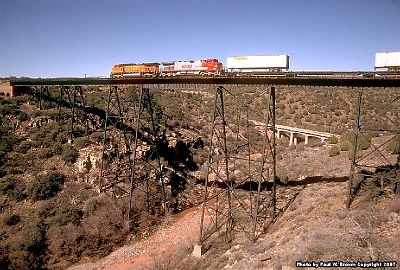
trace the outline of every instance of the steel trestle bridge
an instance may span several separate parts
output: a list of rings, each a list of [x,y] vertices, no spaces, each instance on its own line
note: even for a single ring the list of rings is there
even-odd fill
[[[125,192],[130,198],[128,218],[130,222],[135,215],[132,197],[142,196],[134,190],[144,190],[147,197],[148,209],[157,204],[162,212],[168,211],[168,199],[166,195],[165,178],[157,146],[157,136],[155,132],[151,96],[148,90],[154,85],[169,85],[170,87],[182,85],[213,85],[215,91],[206,177],[204,189],[199,245],[195,247],[194,253],[201,256],[204,251],[204,243],[217,233],[228,241],[232,241],[235,234],[244,233],[251,241],[255,241],[280,214],[277,207],[276,184],[276,146],[275,132],[268,136],[267,128],[277,132],[275,121],[275,85],[339,87],[359,88],[358,103],[354,106],[357,111],[354,132],[353,152],[348,186],[347,207],[350,207],[357,188],[354,183],[357,179],[380,177],[383,184],[386,180],[383,176],[366,175],[361,172],[369,163],[369,156],[379,156],[383,161],[386,169],[395,171],[391,176],[400,187],[400,153],[396,163],[386,157],[380,146],[374,146],[373,153],[357,157],[357,141],[372,129],[377,133],[391,134],[390,140],[400,136],[400,122],[388,108],[400,109],[400,91],[386,101],[388,106],[374,107],[377,112],[366,119],[362,114],[361,107],[379,106],[363,94],[368,92],[368,88],[400,88],[400,75],[368,76],[359,76],[352,72],[347,73],[323,74],[316,76],[306,76],[216,77],[125,78],[120,79],[104,78],[69,78],[23,79],[12,80],[9,85],[17,91],[29,88],[28,92],[40,100],[46,97],[49,86],[60,86],[59,112],[63,106],[71,109],[71,143],[73,138],[75,111],[79,109],[83,111],[86,118],[84,95],[82,86],[87,85],[109,86],[107,109],[105,113],[103,150],[99,180],[99,192],[116,191],[120,183],[125,182]],[[239,134],[239,123],[235,129],[228,130],[235,125],[227,116],[225,105],[226,85],[258,85],[266,87],[262,93],[266,98],[263,143],[260,160],[256,161],[251,160],[250,146],[252,140]],[[105,158],[106,144],[111,126],[122,133],[120,142],[115,146],[115,170],[107,172],[107,162]],[[235,165],[241,157],[247,153],[248,169],[244,178],[235,179]],[[242,108],[237,117],[237,123],[247,121],[245,128],[249,129],[248,104]],[[124,95],[124,90],[127,85],[136,86],[138,94],[135,99],[127,100]],[[250,197],[244,200],[238,194],[243,194],[242,189],[238,191],[242,186],[250,186],[252,190]],[[374,129],[374,124],[385,121],[386,129]],[[228,146],[228,138],[236,137],[233,148]],[[146,167],[150,173],[145,173]]]

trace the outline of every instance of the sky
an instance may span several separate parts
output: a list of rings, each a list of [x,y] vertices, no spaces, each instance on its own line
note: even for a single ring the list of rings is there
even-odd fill
[[[108,77],[113,64],[216,58],[225,65],[227,57],[238,56],[286,54],[290,56],[290,70],[372,71],[376,52],[400,51],[400,0],[140,0],[0,0],[0,77],[20,76],[45,78],[54,77]]]

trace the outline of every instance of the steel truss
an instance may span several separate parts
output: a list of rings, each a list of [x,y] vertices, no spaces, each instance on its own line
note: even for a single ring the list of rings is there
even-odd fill
[[[275,130],[275,87],[269,88],[263,137],[263,147],[261,153],[261,162],[254,166],[257,162],[250,159],[250,146],[251,142],[249,128],[249,123],[247,106],[240,107],[236,124],[230,123],[225,111],[224,94],[228,90],[220,86],[216,88],[214,103],[214,111],[213,115],[206,174],[205,179],[200,230],[199,246],[203,246],[204,242],[216,234],[226,242],[230,242],[234,239],[243,237],[254,241],[274,219],[276,210],[276,189],[275,176],[276,172],[275,143],[275,132],[268,136],[268,128]],[[240,132],[240,125],[241,119],[245,119],[246,132]],[[233,132],[235,139],[234,146],[227,141],[227,136],[232,136]],[[243,169],[236,166],[244,163]],[[245,171],[241,175],[239,171]]]
[[[382,190],[386,186],[394,187],[394,192],[400,185],[400,120],[398,116],[400,105],[400,96],[396,93],[387,97],[388,101],[383,104],[378,104],[374,99],[375,96],[381,95],[382,97],[383,93],[373,93],[372,89],[365,90],[361,89],[358,93],[358,98],[356,119],[356,123],[354,129],[354,137],[352,153],[352,160],[348,185],[347,208],[349,208],[358,190],[365,179],[372,179],[379,183]],[[372,137],[371,145],[369,149],[361,151],[359,145],[362,140],[368,140]],[[376,111],[372,115],[365,113],[367,109]]]
[[[36,86],[30,86],[29,97],[29,103],[32,104],[38,103],[40,109],[38,110],[54,108],[56,103],[58,103],[58,112],[57,121],[61,129],[62,125],[70,124],[69,133],[69,139],[72,144],[75,137],[78,137],[89,131],[88,119],[82,87],[77,85],[69,86],[60,86],[59,97],[52,97],[49,90],[49,86],[43,85],[38,85]]]
[[[50,95],[49,91],[48,86],[42,85],[38,85],[40,86],[30,86],[29,97],[29,103],[39,103],[39,110],[42,110],[43,108],[43,101],[47,101],[48,102],[50,107],[52,107]]]
[[[60,91],[58,113],[58,123],[61,128],[65,121],[66,122],[70,121],[70,135],[69,133],[71,143],[73,143],[74,138],[81,136],[89,131],[88,119],[85,107],[86,107],[82,87],[77,85],[75,86],[60,86]]]
[[[128,87],[110,86],[107,105],[106,119],[104,129],[104,135],[102,157],[99,181],[99,188],[100,192],[110,193],[116,197],[125,197],[129,196],[129,204],[128,217],[129,221],[133,221],[145,207],[149,213],[157,213],[164,212],[166,208],[166,197],[161,164],[159,155],[157,149],[157,132],[154,121],[151,98],[149,89],[142,86],[132,86]],[[147,205],[144,207],[135,203],[137,201],[146,201]]]

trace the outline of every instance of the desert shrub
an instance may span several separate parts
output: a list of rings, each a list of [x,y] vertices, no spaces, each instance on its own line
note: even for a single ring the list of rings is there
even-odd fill
[[[398,135],[391,139],[389,143],[388,142],[387,150],[393,154],[399,154],[400,152],[400,135]]]
[[[17,152],[25,154],[30,149],[32,145],[32,143],[28,141],[24,141],[16,147],[15,151],[17,151]]]
[[[70,223],[77,225],[80,223],[83,213],[80,209],[78,209],[72,205],[64,205],[57,209],[57,210],[55,214],[55,222],[59,224],[60,226],[69,224]]]
[[[0,142],[0,152],[2,152],[6,153],[11,151],[13,147],[13,145],[17,142],[17,138],[15,136],[11,135],[7,136],[2,136]]]
[[[287,169],[283,167],[277,167],[276,170],[276,176],[280,183],[281,182],[283,184],[287,184],[289,180],[288,175]]]
[[[63,148],[63,145],[61,143],[57,143],[55,144],[54,144],[52,149],[53,153],[54,153],[61,156]]]
[[[15,104],[5,104],[1,106],[0,107],[0,114],[3,118],[4,117],[7,115],[13,115],[15,116],[19,114],[21,112]]]
[[[313,139],[309,139],[308,146],[311,147],[318,147],[323,145],[324,143],[319,139],[311,138]]]
[[[48,148],[43,148],[38,151],[38,155],[40,158],[44,158],[47,159],[53,156],[53,152],[52,149]]]
[[[79,156],[79,152],[72,147],[71,145],[67,144],[65,144],[62,149],[61,159],[66,162],[73,163]]]
[[[286,147],[287,146],[289,145],[289,138],[284,136],[284,137],[278,139],[277,141],[277,145],[281,145]]]
[[[285,146],[281,145],[277,145],[276,148],[276,158],[277,160],[281,160],[283,158],[282,155],[286,148]]]
[[[45,174],[39,175],[35,177],[34,181],[29,186],[27,191],[28,197],[35,201],[47,199],[54,196],[60,189],[60,185],[64,183],[65,177],[64,175],[56,171],[52,171]]]
[[[93,213],[97,210],[101,208],[109,203],[107,197],[103,196],[98,197],[92,198],[86,201],[85,210],[89,213]]]
[[[18,224],[20,220],[20,216],[15,214],[7,214],[3,219],[2,223],[6,225],[11,226]]]
[[[11,181],[6,181],[8,180],[0,182],[0,191],[3,195],[7,195],[9,198],[17,201],[21,201],[24,197],[24,195],[21,189]]]
[[[353,160],[354,152],[353,150],[349,151],[348,152],[348,156],[349,160]],[[356,155],[356,159],[363,157],[362,156],[362,152],[358,149],[357,148]]]
[[[51,217],[55,215],[55,208],[52,204],[48,203],[47,203],[40,208],[37,213],[38,217],[42,220],[46,218]]]
[[[18,116],[18,120],[21,121],[26,121],[30,119],[30,118],[25,112],[21,112]]]
[[[396,213],[400,215],[400,199],[398,198],[394,200],[393,201],[389,207],[388,206],[388,211],[391,212]]]
[[[11,246],[11,250],[8,258],[10,262],[9,269],[13,270],[20,269],[43,269],[45,261],[45,257],[44,255],[47,249],[46,241],[45,237],[46,231],[46,226],[42,223],[37,223],[30,227],[25,229],[21,237],[14,242]]]
[[[0,193],[1,191],[4,195],[7,194],[8,191],[14,189],[14,184],[7,181],[8,182],[0,182]]]
[[[357,149],[361,150],[365,150],[369,148],[371,144],[371,140],[372,136],[371,134],[360,133],[358,136],[357,143]],[[341,143],[345,141],[349,141],[351,143],[355,142],[354,141],[354,137],[355,135],[353,131],[351,132],[342,133],[341,138]],[[348,151],[346,150],[341,150],[344,151]]]
[[[97,142],[103,142],[104,138],[104,132],[93,132],[90,136],[91,138]]]
[[[347,140],[343,140],[345,141],[341,141],[340,146],[341,151],[348,151],[352,149],[353,147],[351,142]]]
[[[300,143],[296,145],[296,150],[299,151],[304,151],[305,148],[303,147],[305,146],[304,142]]]
[[[360,134],[362,135],[358,137],[357,144],[357,149],[364,150],[368,149],[370,147],[371,143],[371,136],[368,134]]]
[[[89,141],[87,137],[79,137],[74,140],[74,146],[78,148],[79,149],[85,148],[89,143]]]
[[[331,144],[335,144],[338,143],[338,138],[336,136],[332,135],[329,139],[329,141]]]
[[[11,174],[15,175],[18,174],[22,174],[23,172],[23,171],[17,168],[13,167],[12,167],[8,169],[8,173]]]
[[[330,157],[336,156],[340,154],[340,150],[338,146],[334,145],[329,149],[328,153]]]

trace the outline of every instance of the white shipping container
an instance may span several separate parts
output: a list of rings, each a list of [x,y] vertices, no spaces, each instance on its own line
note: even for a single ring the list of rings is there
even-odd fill
[[[271,56],[247,56],[227,57],[227,63],[226,67],[229,69],[267,69],[272,68],[289,69],[289,55],[273,55]]]
[[[377,52],[375,56],[375,62],[374,66],[376,70],[376,68],[397,67],[400,67],[400,52]]]

